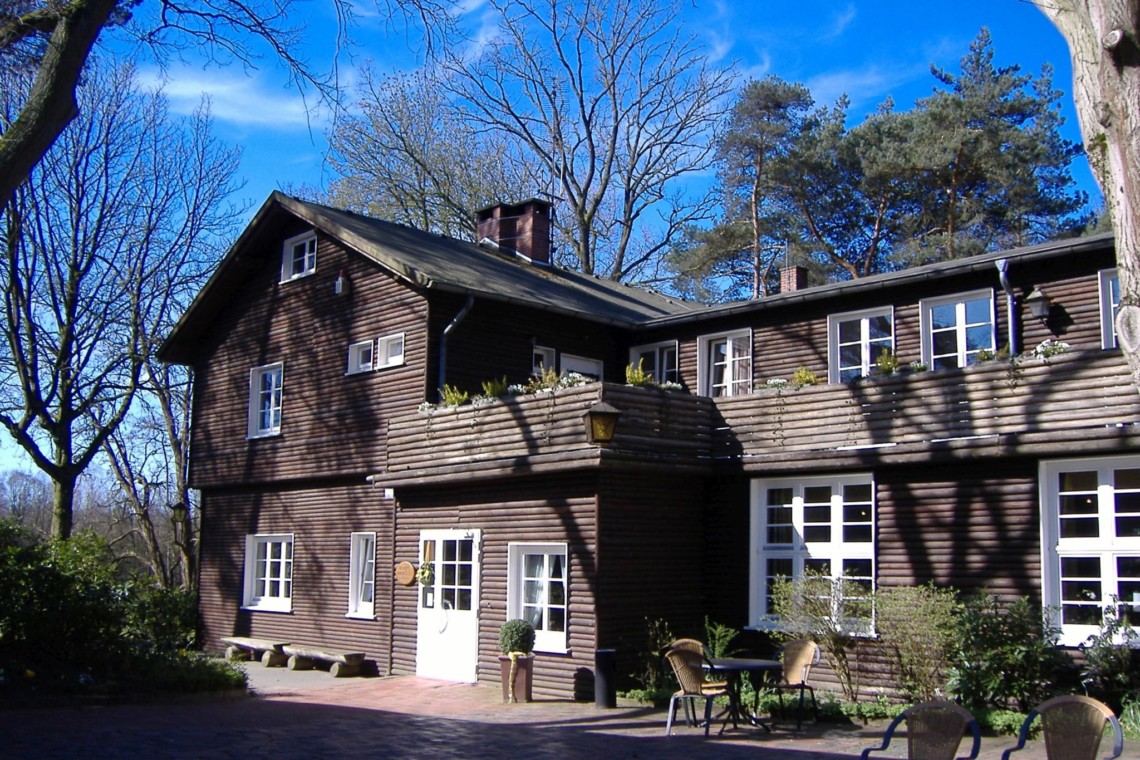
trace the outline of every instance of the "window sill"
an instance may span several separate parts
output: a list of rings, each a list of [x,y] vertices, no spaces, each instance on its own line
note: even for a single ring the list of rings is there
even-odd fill
[[[291,606],[287,607],[256,605],[244,605],[240,608],[244,611],[257,612],[268,612],[284,614],[292,614]]]
[[[374,621],[378,618],[373,614],[351,613],[346,613],[344,617],[347,619],[369,621]]]
[[[279,429],[278,431],[266,432],[262,432],[247,434],[246,439],[249,440],[255,440],[280,437],[281,433]]]
[[[293,275],[287,278],[279,280],[279,284],[286,284],[307,278],[315,274],[317,270],[313,269],[308,271]]]
[[[387,369],[405,366],[406,362],[403,360],[400,361],[376,366],[376,371]]]

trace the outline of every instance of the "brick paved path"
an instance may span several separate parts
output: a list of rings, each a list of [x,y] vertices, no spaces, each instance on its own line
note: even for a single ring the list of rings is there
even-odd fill
[[[332,679],[326,673],[258,672],[260,665],[252,665],[250,682],[258,696],[162,704],[0,711],[0,758],[54,760],[65,758],[136,758],[149,760],[199,758],[296,760],[322,758],[558,758],[677,760],[703,756],[781,760],[823,760],[857,757],[862,748],[876,744],[884,725],[862,726],[806,725],[801,733],[780,725],[771,735],[755,729],[732,730],[705,740],[701,731],[681,725],[673,737],[665,738],[663,709],[627,707],[605,710],[590,704],[548,701],[504,706],[499,689],[434,681],[412,677]],[[1013,741],[1007,738],[986,738],[981,757],[996,759]],[[1038,760],[1045,756],[1039,744],[1030,751],[1018,753],[1017,760]],[[1125,757],[1140,758],[1127,743]],[[905,741],[895,743],[905,752]]]

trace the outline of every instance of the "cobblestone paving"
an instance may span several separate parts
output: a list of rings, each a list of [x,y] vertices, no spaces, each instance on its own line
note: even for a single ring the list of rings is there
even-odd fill
[[[558,758],[681,760],[696,757],[809,760],[857,757],[862,748],[876,744],[885,726],[818,726],[808,723],[799,733],[784,725],[769,734],[757,729],[733,729],[706,739],[701,731],[681,725],[673,737],[664,737],[665,710],[641,707],[597,708],[592,704],[549,701],[504,706],[498,689],[408,677],[332,679],[325,673],[257,673],[258,665],[252,665],[250,682],[256,696],[171,703],[98,707],[15,710],[0,712],[0,758],[51,760],[66,758],[135,758],[151,760],[200,758],[297,760],[319,758]],[[996,758],[1013,742],[1008,738],[985,738],[981,758]],[[1040,760],[1045,754],[1038,742],[1031,749],[1013,756],[1019,760]],[[1126,742],[1125,758],[1140,758]],[[895,742],[905,754],[905,740]]]

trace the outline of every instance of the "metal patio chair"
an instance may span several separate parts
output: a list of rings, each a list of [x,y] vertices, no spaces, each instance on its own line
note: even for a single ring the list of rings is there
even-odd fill
[[[813,687],[808,684],[811,669],[820,662],[821,653],[817,644],[809,639],[795,639],[784,644],[781,648],[779,658],[783,664],[781,682],[770,687],[776,691],[782,709],[784,692],[798,692],[799,698],[796,730],[801,729],[805,705],[805,694],[810,693],[814,715],[817,721],[819,716],[818,706]]]
[[[705,736],[708,736],[711,723],[712,706],[716,697],[729,696],[725,682],[709,682],[704,679],[708,665],[704,654],[683,646],[669,648],[665,654],[665,658],[672,668],[680,687],[671,697],[665,735],[671,735],[678,701],[688,702],[695,714],[696,702],[702,699],[705,703],[704,720]]]
[[[964,734],[968,728],[974,737],[971,753],[962,760],[972,760],[979,755],[981,740],[979,724],[970,713],[956,704],[945,701],[933,701],[914,705],[895,718],[887,728],[880,746],[864,749],[859,760],[867,760],[872,752],[880,752],[886,750],[900,724],[906,721],[907,757],[916,760],[954,760]]]
[[[1051,760],[1095,760],[1104,733],[1105,725],[1111,725],[1114,735],[1112,754],[1105,756],[1106,760],[1119,757],[1123,751],[1123,734],[1121,726],[1112,710],[1099,701],[1089,697],[1077,695],[1066,695],[1049,699],[1031,711],[1023,723],[1017,745],[1003,752],[1001,760],[1008,760],[1011,754],[1024,748],[1033,722],[1040,715],[1042,722],[1046,756]]]

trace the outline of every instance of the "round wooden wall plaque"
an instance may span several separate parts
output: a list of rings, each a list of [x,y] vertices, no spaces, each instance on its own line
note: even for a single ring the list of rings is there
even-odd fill
[[[416,569],[410,562],[404,561],[397,564],[395,571],[396,580],[402,585],[407,586],[412,585],[415,581]]]

